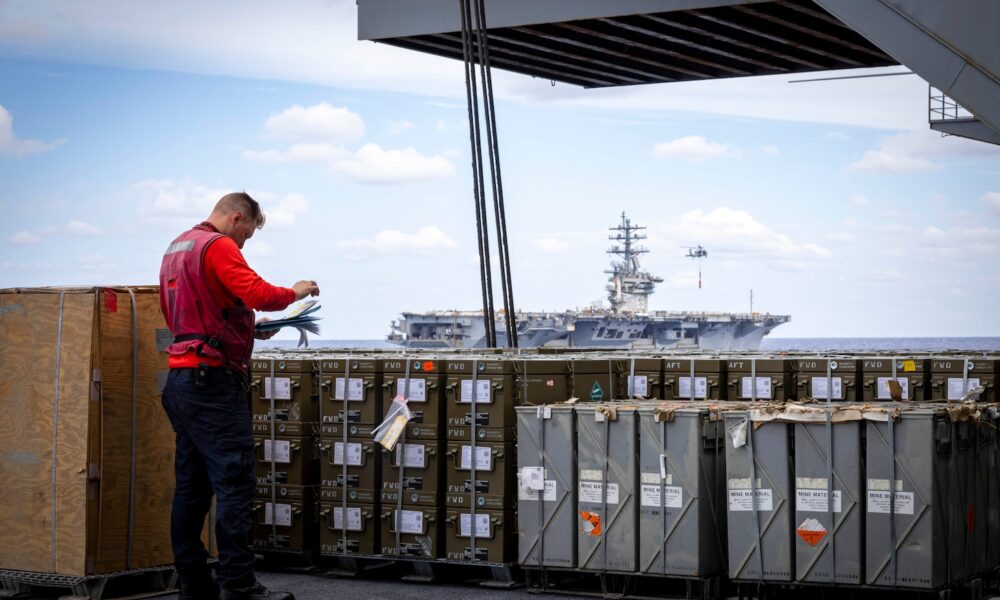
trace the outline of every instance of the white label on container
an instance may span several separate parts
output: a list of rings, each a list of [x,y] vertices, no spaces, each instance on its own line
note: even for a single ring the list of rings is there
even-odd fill
[[[756,377],[756,399],[768,399],[772,398],[771,377]],[[742,377],[741,390],[743,398],[753,398],[753,377]]]
[[[544,487],[543,498],[545,502],[552,502],[556,501],[557,485],[556,480],[548,479],[543,482]],[[539,490],[528,489],[521,485],[518,489],[518,500],[537,501],[539,497]]]
[[[886,491],[868,490],[868,494],[867,509],[869,513],[886,514],[890,514],[890,496],[892,496],[892,492]],[[914,496],[913,492],[895,492],[895,514],[906,515],[914,515]]]
[[[666,486],[643,484],[641,487],[641,505],[651,507],[682,508],[683,504],[683,492],[681,487],[673,486]]]
[[[475,448],[476,464],[476,470],[493,470],[492,455],[492,449],[489,447],[478,446]],[[468,445],[463,445],[461,450],[460,465],[461,469],[471,469],[472,446]]]
[[[422,444],[407,444],[403,445],[397,445],[395,453],[396,466],[400,464],[400,457],[402,451],[402,464],[404,468],[426,468],[426,459],[425,446]]]
[[[796,510],[802,512],[814,512],[825,513],[829,512],[828,507],[828,493],[826,489],[818,489],[798,488],[796,491]],[[841,490],[833,490],[833,512],[838,513],[842,512]]]
[[[264,460],[268,462],[272,461],[272,456],[275,463],[289,464],[291,462],[290,457],[290,441],[275,440],[273,442],[267,438],[264,442]]]
[[[265,510],[264,521],[266,525],[271,525],[273,519],[276,525],[281,526],[292,526],[292,508],[290,504],[273,504],[269,502],[265,504]]]
[[[879,377],[877,380],[877,398],[880,399],[890,400],[891,398],[888,386],[889,381],[893,380],[893,377]],[[902,391],[902,400],[909,400],[909,395],[908,385],[909,381],[908,378],[903,377],[894,379],[901,385]]]
[[[979,386],[979,378],[969,378],[966,380],[965,389],[963,390],[963,378],[949,378],[947,385],[948,392],[947,399],[950,400],[961,400],[967,392]]]
[[[642,396],[644,397],[648,395],[648,376],[637,376],[629,377],[629,382],[631,385],[631,396]]]
[[[579,503],[602,504],[604,500],[602,496],[603,486],[603,482],[585,481],[579,481]],[[618,504],[619,500],[618,484],[614,483],[608,483],[607,504]]]
[[[477,513],[475,516],[475,537],[480,538],[490,538],[490,520],[488,514],[481,514]],[[471,513],[462,513],[460,516],[459,537],[470,537],[470,532],[472,517]]]
[[[772,493],[772,489],[757,489],[755,501],[751,501],[751,489],[729,489],[729,512],[736,512],[751,511],[753,510],[767,512],[773,510]]]
[[[868,479],[867,488],[868,490],[887,491],[889,490],[889,479]],[[902,480],[895,480],[895,489],[897,492],[901,492],[903,488],[903,484]]]
[[[291,400],[291,379],[287,377],[278,377],[274,378],[268,377],[264,377],[264,390],[263,399],[271,399],[273,394],[273,398],[277,400]]]
[[[347,507],[347,531],[362,531],[361,508],[357,508]],[[334,510],[334,529],[344,529],[343,507],[336,507]]]
[[[422,511],[401,510],[403,511],[394,511],[394,516],[397,520],[399,533],[407,534],[423,534],[423,520],[424,516]]]
[[[405,396],[409,402],[426,402],[426,381],[423,379],[409,379],[409,385],[404,377],[397,380],[397,396]]]
[[[362,466],[362,443],[347,443],[347,466]],[[334,464],[339,465],[344,465],[344,442],[336,442],[334,446]]]
[[[668,485],[672,485],[672,474],[668,474],[664,477],[660,472],[645,472],[641,473],[641,483],[654,484],[666,483]]]
[[[349,378],[348,383],[348,401],[363,401],[364,397],[364,380],[361,378]],[[337,377],[335,385],[335,400],[344,401],[344,377]]]
[[[491,403],[492,399],[491,394],[491,382],[488,380],[476,380],[476,403]],[[472,399],[472,380],[462,380],[461,385],[461,392],[460,403],[471,403]]]
[[[707,377],[694,377],[695,384],[694,387],[695,393],[694,398],[699,398],[703,399],[707,398]],[[679,385],[678,397],[683,398],[691,398],[691,377],[681,377],[678,379]]]
[[[579,479],[584,480],[599,481],[603,481],[604,477],[602,470],[592,469],[581,469],[579,473]]]
[[[521,487],[528,490],[541,491],[544,487],[544,467],[526,467],[521,468],[519,480]]]
[[[815,399],[830,399],[827,388],[828,380],[826,377],[811,377],[811,397]],[[833,399],[843,399],[842,381],[842,377],[832,377]]]

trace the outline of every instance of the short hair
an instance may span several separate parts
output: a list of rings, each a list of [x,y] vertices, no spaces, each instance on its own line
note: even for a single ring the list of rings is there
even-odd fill
[[[258,202],[245,192],[235,192],[227,194],[220,199],[215,206],[213,213],[227,215],[238,211],[243,212],[246,217],[256,222],[256,229],[262,229],[265,223],[266,218]]]

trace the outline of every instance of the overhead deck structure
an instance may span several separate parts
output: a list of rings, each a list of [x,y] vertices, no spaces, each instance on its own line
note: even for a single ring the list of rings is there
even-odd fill
[[[486,16],[491,63],[501,69],[588,88],[905,65],[942,93],[931,97],[931,124],[935,130],[1000,144],[1000,22],[1000,1],[986,0],[486,0]],[[459,0],[359,0],[359,38],[462,60]]]

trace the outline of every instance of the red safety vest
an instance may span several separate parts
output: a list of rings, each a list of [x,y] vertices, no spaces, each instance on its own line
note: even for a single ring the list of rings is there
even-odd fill
[[[198,355],[221,360],[228,368],[247,375],[254,340],[254,312],[238,300],[236,306],[224,306],[222,299],[215,297],[207,285],[204,270],[204,256],[208,246],[224,236],[207,225],[200,224],[176,238],[167,249],[163,257],[160,274],[161,308],[175,340],[166,350],[170,355],[182,355],[194,348]]]

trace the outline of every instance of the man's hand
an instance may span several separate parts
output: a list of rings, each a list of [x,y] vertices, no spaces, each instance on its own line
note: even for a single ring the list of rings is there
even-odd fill
[[[254,334],[255,339],[261,340],[265,340],[269,339],[273,337],[278,333],[279,329],[274,329],[274,330],[262,332],[256,330]],[[255,325],[269,321],[271,320],[266,317],[262,317],[255,322]]]
[[[318,296],[320,293],[319,287],[315,281],[307,280],[302,280],[294,284],[292,288],[295,292],[296,296],[296,301],[301,300],[308,296]]]

